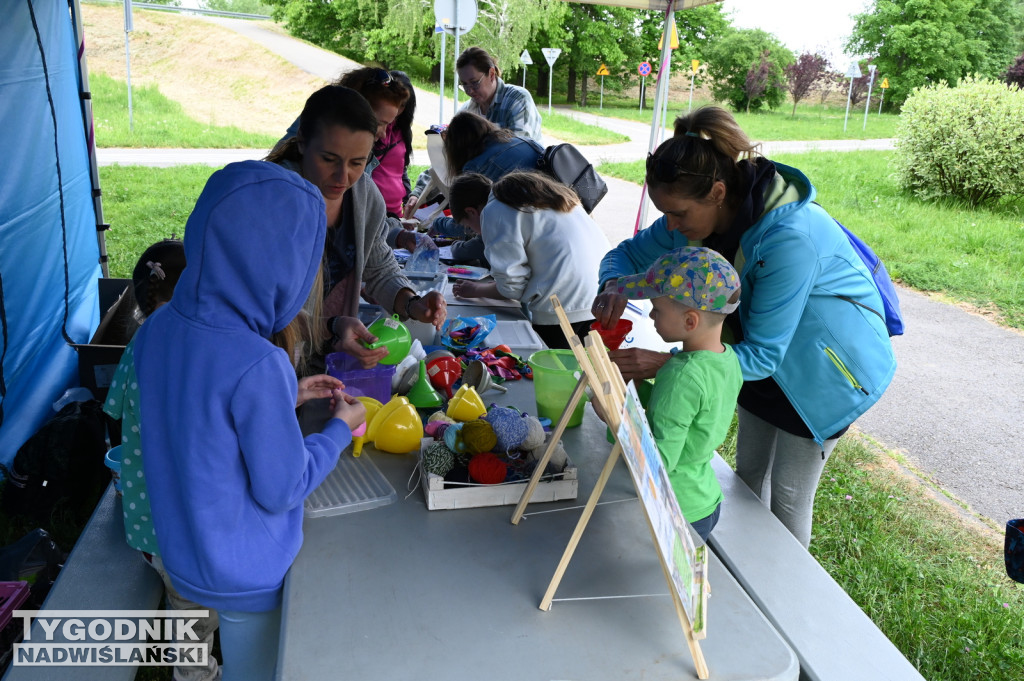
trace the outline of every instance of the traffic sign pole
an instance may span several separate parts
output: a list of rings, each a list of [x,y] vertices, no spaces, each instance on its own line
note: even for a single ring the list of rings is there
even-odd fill
[[[603,111],[603,89],[604,77],[602,74],[601,78],[600,99],[600,104],[599,109]]]
[[[876,65],[871,64],[868,66],[869,70],[869,88],[866,101],[864,119],[862,129],[862,131],[866,131],[866,125],[867,121],[873,82],[876,69]]]
[[[444,29],[448,20],[444,19],[442,25],[442,38],[441,53],[440,76],[440,86],[439,125],[443,125],[445,121],[444,115],[445,89],[445,68],[446,46],[446,39],[447,33]]]
[[[695,76],[698,70],[700,61],[695,59],[691,61],[691,82],[689,99],[688,112],[692,110],[692,104]]]
[[[548,113],[550,114],[552,110],[552,95],[553,73],[553,67],[561,52],[561,48],[552,48],[542,48],[542,51],[549,66],[549,100]]]
[[[643,61],[638,66],[638,73],[642,78],[639,108],[642,113],[643,109],[643,104],[646,91],[646,76],[650,74],[652,70],[651,66],[649,62]]]
[[[883,78],[880,84],[880,88],[882,93],[880,98],[879,109],[878,113],[880,116],[882,109],[882,104],[884,101],[884,96],[885,92],[889,85],[887,78]]]
[[[848,98],[846,110],[846,114],[844,120],[844,134],[847,130],[847,127],[852,98],[852,90],[853,80],[856,78],[862,77],[862,73],[860,70],[859,65],[856,61],[852,61],[845,75],[846,77],[850,78],[850,84],[848,94]]]

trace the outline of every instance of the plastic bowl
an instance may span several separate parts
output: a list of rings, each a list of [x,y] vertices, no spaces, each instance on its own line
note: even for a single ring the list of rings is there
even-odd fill
[[[105,456],[105,465],[110,469],[116,492],[120,495],[122,490],[121,483],[121,478],[122,446],[119,445],[109,449]]]
[[[558,421],[569,402],[581,374],[580,368],[571,350],[555,350],[549,349],[535,352],[527,361],[532,369],[538,415],[549,419],[554,423]],[[566,427],[574,427],[581,424],[587,399],[584,394],[570,417]]]

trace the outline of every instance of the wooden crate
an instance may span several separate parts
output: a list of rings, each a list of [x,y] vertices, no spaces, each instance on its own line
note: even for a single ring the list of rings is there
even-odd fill
[[[441,510],[517,504],[529,481],[509,482],[492,485],[484,485],[473,483],[446,483],[443,477],[429,473],[422,469],[422,453],[435,441],[430,438],[424,438],[421,443],[420,460],[422,486],[428,510]],[[576,499],[578,494],[578,469],[566,455],[566,464],[560,478],[539,482],[531,498],[531,503],[569,499]],[[544,447],[534,450],[535,458],[540,458],[544,451]],[[562,446],[559,442],[558,448],[562,451]]]

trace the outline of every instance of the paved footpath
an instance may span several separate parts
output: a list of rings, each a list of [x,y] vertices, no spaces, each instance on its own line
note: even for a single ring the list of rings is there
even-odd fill
[[[1024,439],[1024,335],[992,324],[980,317],[906,289],[900,291],[908,332],[892,341],[900,364],[895,379],[881,401],[855,424],[888,448],[900,449],[908,461],[978,513],[1002,525],[1007,519],[1024,516],[1024,466],[1017,448]],[[244,34],[307,71],[330,81],[357,64],[332,53],[294,40],[250,21],[209,19]],[[187,163],[203,163],[218,167],[232,161],[263,157],[265,150],[98,149],[97,156],[101,165],[113,163],[165,166]],[[632,235],[641,199],[640,186],[608,177],[609,192],[593,215],[613,245]],[[592,162],[634,160],[646,157],[651,129],[645,124],[573,112],[574,117],[627,134],[631,142],[599,147],[580,147]],[[843,141],[775,142],[764,144],[764,154],[818,150],[890,149],[894,140]],[[417,123],[425,126],[438,122],[438,95],[418,90]],[[412,162],[427,165],[426,152],[416,152]],[[658,216],[651,205],[644,224]]]

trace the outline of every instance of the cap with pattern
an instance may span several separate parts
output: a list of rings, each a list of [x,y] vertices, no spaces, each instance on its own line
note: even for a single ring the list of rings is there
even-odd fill
[[[644,273],[618,278],[617,292],[631,299],[646,299],[668,296],[698,310],[727,314],[732,312],[739,306],[739,300],[729,302],[733,295],[740,287],[739,277],[734,267],[719,253],[704,247],[683,247],[664,254]]]

